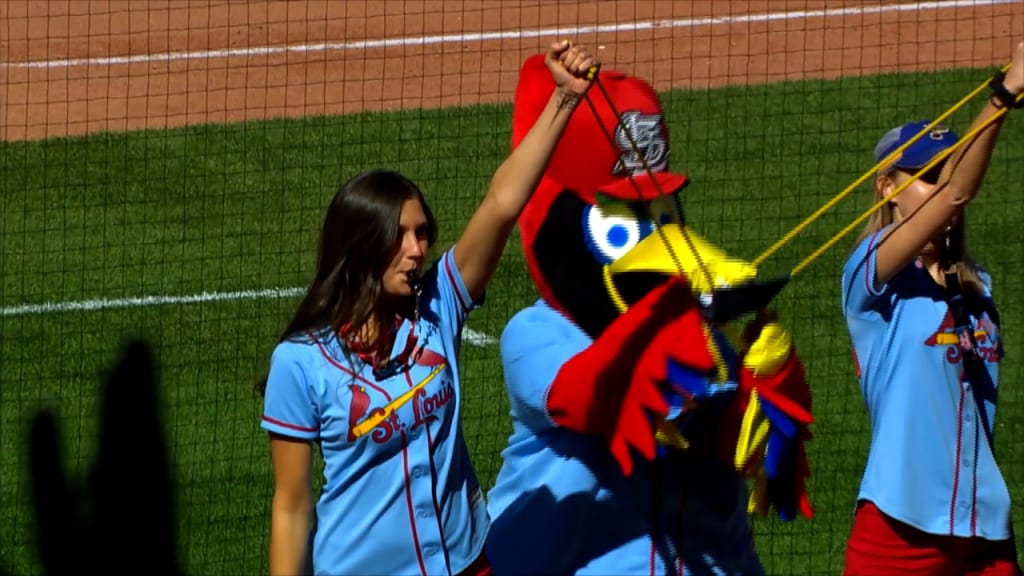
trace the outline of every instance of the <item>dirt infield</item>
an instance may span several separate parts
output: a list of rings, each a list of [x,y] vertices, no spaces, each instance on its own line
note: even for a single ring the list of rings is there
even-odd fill
[[[173,127],[185,124],[504,101],[511,97],[520,61],[555,38],[571,35],[601,50],[607,66],[644,75],[659,89],[861,74],[1004,64],[1013,43],[1024,36],[1024,0],[997,0],[895,4],[879,2],[815,1],[572,1],[564,0],[468,1],[277,1],[211,0],[203,4],[187,1],[0,0],[0,140],[34,139],[98,131]]]

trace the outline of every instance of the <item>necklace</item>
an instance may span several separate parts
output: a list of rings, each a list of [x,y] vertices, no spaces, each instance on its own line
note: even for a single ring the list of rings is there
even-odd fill
[[[384,362],[380,361],[378,351],[382,349],[390,349],[403,321],[402,316],[396,314],[383,342],[379,338],[377,347],[366,346],[356,334],[350,334],[351,330],[343,329],[342,336],[347,346],[364,362],[373,366],[373,374],[376,379],[381,380],[392,377],[408,367],[409,361],[415,351],[418,339],[417,330],[419,319],[419,309],[422,286],[416,277],[410,275],[410,281],[415,296],[411,323],[404,346],[397,355]]]

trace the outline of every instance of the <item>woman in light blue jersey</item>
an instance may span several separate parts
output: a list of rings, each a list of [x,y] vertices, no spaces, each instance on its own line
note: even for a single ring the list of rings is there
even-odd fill
[[[539,181],[569,119],[590,83],[586,75],[598,60],[582,48],[565,41],[550,47],[545,62],[555,84],[544,110],[523,143],[496,169],[487,194],[453,247],[424,272],[427,253],[436,238],[435,220],[416,185],[395,171],[373,170],[356,176],[341,186],[325,213],[315,277],[272,354],[268,377],[261,387],[265,397],[261,427],[269,432],[275,485],[271,509],[269,564],[271,574],[301,574],[309,557],[315,574],[481,575],[490,570],[482,549],[490,522],[461,430],[458,358],[462,331],[468,314],[480,304],[515,222]],[[324,458],[324,486],[315,500],[310,486],[314,446],[319,446]]]
[[[842,272],[842,305],[857,364],[859,383],[871,421],[871,444],[846,551],[844,575],[909,574],[920,575],[1018,575],[1009,493],[993,452],[993,434],[1002,347],[990,276],[975,264],[966,248],[966,207],[978,191],[1009,110],[892,199],[872,216]],[[959,139],[951,129],[937,125],[888,163],[875,179],[875,201],[887,197]],[[972,131],[1004,107],[1012,107],[1016,96],[1024,91],[1024,46],[1022,42],[1014,52],[1011,68],[992,82],[993,92],[971,127]],[[876,161],[882,162],[931,122],[915,122],[895,128],[882,137],[875,149]]]

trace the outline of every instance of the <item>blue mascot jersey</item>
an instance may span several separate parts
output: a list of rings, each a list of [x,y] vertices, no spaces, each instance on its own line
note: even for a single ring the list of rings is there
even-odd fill
[[[547,392],[561,366],[592,344],[592,339],[542,300],[514,315],[502,333],[501,350],[505,379],[510,398],[513,429],[496,483],[488,496],[488,511],[492,521],[485,549],[495,576],[518,574],[729,574],[758,575],[764,572],[756,555],[746,513],[747,495],[745,481],[713,454],[702,455],[674,450],[650,463],[639,458],[631,477],[625,477],[602,439],[555,427],[545,409]]]

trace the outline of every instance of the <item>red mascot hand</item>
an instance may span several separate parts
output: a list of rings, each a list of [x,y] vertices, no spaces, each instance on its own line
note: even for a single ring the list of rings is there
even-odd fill
[[[669,410],[660,385],[666,378],[667,359],[672,358],[701,370],[710,370],[714,365],[705,343],[698,305],[684,277],[674,277],[650,292],[616,319],[593,343],[562,366],[547,393],[546,405],[551,420],[561,427],[604,438],[626,476],[631,475],[633,464],[630,448],[635,449],[647,461],[655,457],[655,436],[653,420],[663,418]]]

